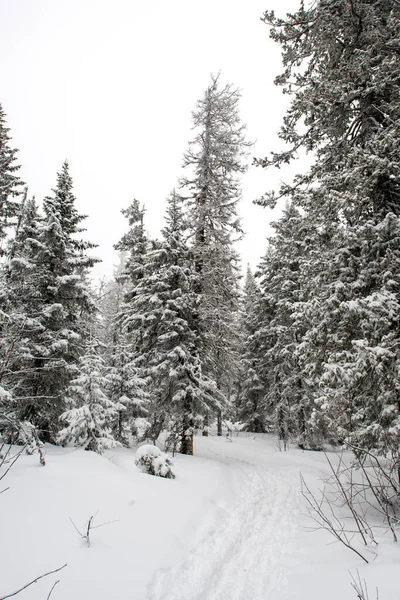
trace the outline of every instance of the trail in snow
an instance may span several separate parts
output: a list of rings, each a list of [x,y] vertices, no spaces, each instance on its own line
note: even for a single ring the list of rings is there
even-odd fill
[[[46,468],[40,466],[36,456],[21,456],[7,476],[8,491],[0,496],[0,596],[17,589],[41,574],[67,563],[54,594],[54,600],[86,599],[107,600],[323,600],[354,600],[355,595],[350,583],[349,571],[367,581],[371,597],[375,597],[374,590],[379,586],[379,597],[385,600],[400,600],[397,581],[400,548],[381,535],[378,558],[367,566],[354,554],[339,544],[332,545],[332,537],[326,532],[309,533],[310,522],[300,490],[299,470],[314,490],[320,487],[322,473],[326,470],[324,455],[292,448],[287,452],[279,452],[274,436],[242,434],[229,443],[223,437],[195,438],[195,457],[175,456],[176,481],[143,474],[134,465],[135,451],[122,448],[112,450],[105,458],[80,449],[48,447]],[[79,537],[70,522],[70,518],[82,529],[92,514],[98,514],[98,523],[113,523],[94,530],[90,549]],[[26,600],[44,600],[57,579],[56,574],[28,588],[23,594]]]
[[[297,469],[285,469],[285,461],[279,467],[280,457],[268,447],[266,452],[258,445],[252,447],[248,445],[249,440],[235,438],[233,443],[221,446],[221,440],[210,440],[200,445],[199,455],[211,458],[226,465],[226,479],[233,478],[237,488],[237,498],[214,507],[213,516],[198,521],[199,533],[192,546],[188,548],[187,556],[183,563],[168,570],[159,571],[149,587],[148,600],[267,600],[284,587],[288,562],[293,552],[293,540],[299,508],[299,483]]]

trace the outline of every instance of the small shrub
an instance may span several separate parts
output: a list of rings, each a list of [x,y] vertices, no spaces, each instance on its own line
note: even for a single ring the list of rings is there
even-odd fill
[[[173,464],[170,458],[156,446],[152,445],[144,445],[137,449],[135,462],[136,466],[146,473],[157,476],[171,479],[175,479],[175,474],[172,470]]]

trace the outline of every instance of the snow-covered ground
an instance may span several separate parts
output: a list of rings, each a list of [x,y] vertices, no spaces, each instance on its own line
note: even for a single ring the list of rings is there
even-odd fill
[[[357,600],[350,583],[349,571],[366,579],[372,600],[376,598],[375,587],[379,587],[379,600],[400,600],[399,570],[400,549],[388,539],[380,544],[377,558],[367,565],[343,546],[334,543],[326,531],[309,532],[313,525],[300,492],[299,472],[315,489],[326,470],[323,454],[292,449],[281,453],[274,437],[241,434],[231,442],[219,437],[195,437],[195,457],[177,455],[174,460],[177,479],[169,480],[142,474],[134,465],[134,450],[116,449],[104,457],[78,449],[47,448],[47,466],[40,467],[37,456],[21,456],[0,487],[11,487],[0,496],[0,599],[43,573],[68,563],[65,569],[30,586],[17,597],[21,600],[45,600],[54,582],[60,580],[51,596],[52,600],[344,600]],[[82,531],[91,515],[96,515],[94,525],[105,525],[92,530],[90,548],[79,536],[70,520]]]

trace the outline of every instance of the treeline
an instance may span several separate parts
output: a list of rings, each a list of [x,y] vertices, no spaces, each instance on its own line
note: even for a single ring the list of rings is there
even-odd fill
[[[397,0],[321,0],[281,20],[273,12],[263,15],[274,40],[282,46],[284,72],[275,80],[292,99],[280,133],[286,149],[255,161],[261,168],[279,167],[296,159],[299,152],[313,153],[312,168],[258,201],[269,208],[279,200],[287,202],[255,276],[248,270],[244,290],[240,290],[240,266],[234,243],[242,234],[236,208],[240,197],[240,179],[249,147],[238,112],[239,92],[215,77],[192,113],[195,135],[184,157],[185,175],[167,199],[163,234],[157,241],[146,236],[146,211],[136,199],[124,212],[129,228],[117,245],[122,261],[113,281],[107,283],[98,293],[90,292],[87,273],[94,261],[86,252],[91,245],[79,240],[82,217],[76,213],[67,163],[63,167],[52,195],[44,200],[41,215],[21,187],[2,114],[0,156],[1,230],[3,249],[1,305],[2,315],[0,383],[4,388],[1,403],[3,422],[31,423],[43,439],[58,443],[75,442],[97,451],[116,443],[128,443],[132,435],[155,440],[163,429],[168,432],[168,445],[192,454],[192,433],[200,428],[205,434],[216,419],[219,434],[223,418],[240,422],[247,431],[275,431],[286,447],[292,439],[303,448],[322,448],[324,441],[398,455],[400,428],[400,84],[400,6]]]

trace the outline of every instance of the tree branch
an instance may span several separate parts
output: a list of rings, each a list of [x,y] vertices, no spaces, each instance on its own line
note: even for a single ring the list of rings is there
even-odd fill
[[[11,597],[15,596],[22,591],[29,587],[35,583],[36,583],[41,579],[60,571],[66,567],[67,563],[63,565],[63,566],[56,569],[48,572],[36,578],[16,591],[7,595],[0,597],[0,600],[4,600]],[[49,598],[51,593],[54,589],[55,585],[54,585],[48,597]]]

